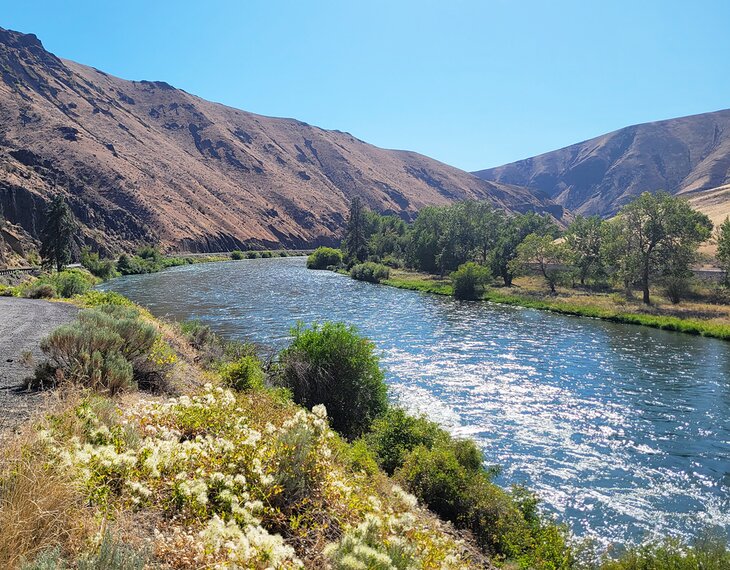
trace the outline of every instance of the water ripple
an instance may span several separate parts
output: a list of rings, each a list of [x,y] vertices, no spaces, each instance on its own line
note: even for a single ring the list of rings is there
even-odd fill
[[[223,334],[277,347],[284,346],[295,321],[340,320],[357,325],[379,348],[393,397],[414,412],[422,412],[459,435],[473,437],[484,450],[488,463],[503,465],[502,484],[525,483],[540,493],[548,508],[570,524],[574,532],[603,540],[636,540],[657,534],[692,535],[710,525],[730,534],[730,345],[720,341],[486,303],[471,303],[361,283],[333,273],[306,271],[302,259],[263,259],[219,264],[192,265],[152,275],[123,278],[105,285],[149,307],[154,314],[179,319],[199,318]]]

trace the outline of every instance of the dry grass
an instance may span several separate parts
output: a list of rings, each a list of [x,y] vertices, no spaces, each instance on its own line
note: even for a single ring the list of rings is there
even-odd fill
[[[709,292],[701,286],[695,288],[687,299],[678,304],[673,304],[664,296],[660,290],[652,291],[652,304],[648,306],[642,303],[638,292],[634,298],[626,298],[624,293],[616,291],[600,292],[587,289],[575,289],[567,287],[558,287],[555,295],[549,294],[542,279],[534,276],[516,278],[512,293],[536,298],[553,300],[581,306],[597,307],[608,310],[619,310],[631,313],[701,320],[720,325],[730,325],[730,305],[709,302]],[[496,289],[502,293],[509,293],[507,289]]]
[[[641,302],[638,293],[628,298],[619,290],[599,291],[583,288],[558,287],[556,293],[550,293],[542,279],[534,275],[516,279],[512,288],[495,287],[484,293],[483,299],[492,302],[520,306],[572,315],[585,316],[629,324],[634,324],[691,334],[730,340],[730,304],[719,302],[715,299],[709,286],[699,284],[680,304],[672,304],[659,289],[652,290],[652,303],[649,307]],[[384,284],[400,288],[452,296],[452,288],[448,279],[441,279],[424,273],[396,270]]]
[[[34,560],[41,551],[58,546],[67,552],[77,552],[92,531],[93,519],[81,491],[71,480],[48,464],[42,446],[26,437],[5,450],[0,458],[0,568],[11,570],[19,567],[25,561]]]

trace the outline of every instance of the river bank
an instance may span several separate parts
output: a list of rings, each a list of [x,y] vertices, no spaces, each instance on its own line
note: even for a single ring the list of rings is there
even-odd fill
[[[653,305],[647,307],[638,300],[626,299],[614,292],[600,293],[584,290],[558,288],[556,294],[547,294],[537,278],[524,277],[516,279],[513,288],[489,288],[480,296],[481,300],[496,303],[549,311],[562,314],[602,319],[617,323],[641,325],[659,329],[709,337],[730,341],[730,306],[689,300],[675,306],[658,296]],[[450,280],[423,273],[396,269],[391,271],[390,278],[380,283],[387,286],[442,295],[454,296]]]

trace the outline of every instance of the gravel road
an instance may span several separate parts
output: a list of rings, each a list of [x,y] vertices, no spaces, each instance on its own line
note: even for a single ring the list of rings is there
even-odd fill
[[[23,380],[32,374],[34,365],[44,359],[39,347],[40,340],[58,326],[74,320],[78,312],[78,308],[70,304],[8,297],[0,297],[0,432],[14,428],[31,414],[35,407],[42,403],[43,395],[39,393],[30,393],[22,389]],[[28,364],[23,357],[25,351],[30,351],[33,356],[32,363]]]

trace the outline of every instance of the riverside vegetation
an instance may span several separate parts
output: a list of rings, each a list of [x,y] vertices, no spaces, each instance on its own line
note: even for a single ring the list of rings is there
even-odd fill
[[[507,215],[484,202],[464,202],[449,206],[424,208],[411,225],[393,216],[381,216],[366,209],[355,199],[352,205],[338,263],[332,249],[327,247],[330,260],[326,266],[314,267],[319,251],[310,256],[309,267],[346,270],[356,279],[468,299],[480,299],[690,333],[730,340],[730,219],[714,231],[708,218],[690,207],[684,200],[662,193],[644,194],[625,206],[613,220],[579,216],[562,232],[550,218],[532,213]],[[698,251],[700,245],[711,238],[717,245],[716,263],[722,280],[706,283],[695,277],[691,266],[702,259]]]
[[[596,555],[571,540],[566,529],[539,511],[537,498],[524,488],[503,489],[492,482],[497,470],[485,467],[485,459],[472,441],[454,438],[436,424],[389,404],[374,345],[341,322],[294,328],[292,344],[273,359],[261,360],[252,346],[223,340],[200,323],[171,324],[159,321],[118,294],[91,291],[74,299],[83,308],[76,323],[58,328],[41,345],[49,360],[38,365],[33,384],[56,387],[55,402],[4,448],[0,463],[0,564],[4,568],[46,569],[53,568],[318,568],[351,569],[483,568],[494,565],[506,568],[638,570],[643,569],[719,570],[730,564],[730,553],[719,540],[707,538],[690,547],[672,541],[629,549],[617,558]]]

